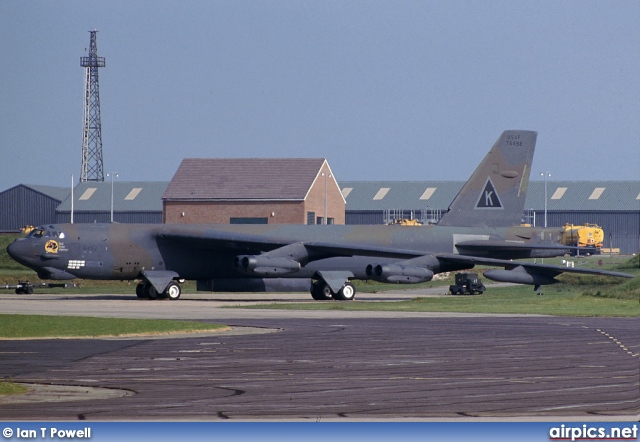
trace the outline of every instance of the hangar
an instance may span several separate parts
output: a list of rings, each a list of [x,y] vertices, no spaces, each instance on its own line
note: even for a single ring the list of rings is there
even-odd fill
[[[162,195],[167,186],[168,182],[102,182],[89,181],[80,183],[74,188],[73,197],[73,223],[101,223],[110,222],[113,207],[113,221],[123,223],[160,223],[162,219]],[[72,199],[71,192],[67,188],[67,196],[61,204],[56,208],[55,223],[67,223],[71,221]]]
[[[24,184],[20,184],[0,193],[0,231],[16,232],[26,225],[31,225],[36,226],[42,224],[50,223],[55,221],[55,213],[56,209],[67,197],[70,192],[70,188]]]
[[[184,159],[163,195],[163,222],[170,223],[271,224],[345,224],[345,200],[326,159],[318,158],[267,158],[239,159]]]
[[[622,254],[638,253],[640,249],[640,181],[548,181],[545,187],[544,181],[529,181],[522,222],[544,227],[545,209],[545,192],[547,196],[547,225],[560,227],[567,223],[578,225],[589,223],[600,225],[605,231],[605,247],[619,248]],[[397,219],[416,219],[424,224],[436,223],[462,187],[465,182],[443,181],[360,181],[356,182],[341,182],[341,188],[347,202],[346,224],[379,224],[390,223]]]
[[[325,175],[327,186],[327,217],[337,224],[384,224],[400,218],[417,219],[425,224],[437,222],[464,183],[459,181],[344,181],[338,186],[325,160],[297,160],[291,162],[277,159],[285,166],[275,169],[246,169],[237,176],[246,178],[244,193],[229,190],[230,183],[222,181],[217,192],[209,192],[205,186],[217,186],[213,178],[205,176],[201,182],[187,168],[183,169],[185,184],[178,183],[185,199],[172,200],[168,182],[114,182],[114,222],[162,223],[164,215],[168,222],[249,222],[253,221],[282,222],[285,213],[289,213],[295,223],[323,223]],[[559,227],[566,223],[576,224],[593,223],[603,227],[606,236],[604,247],[619,248],[622,254],[638,253],[640,249],[640,181],[547,181],[547,225]],[[71,202],[69,188],[20,184],[0,193],[0,231],[17,231],[24,226],[70,221]],[[110,222],[111,182],[86,182],[78,184],[74,190],[74,222]],[[544,181],[530,181],[522,221],[533,225],[544,226]],[[276,173],[281,180],[279,192],[268,174],[266,170]],[[305,175],[300,179],[301,170],[292,167],[308,162]],[[209,214],[213,217],[205,221],[196,215],[201,210],[200,216]],[[268,198],[277,193],[281,199]],[[205,198],[216,194],[220,199]],[[283,197],[294,195],[293,201]],[[267,160],[255,160],[263,164]]]

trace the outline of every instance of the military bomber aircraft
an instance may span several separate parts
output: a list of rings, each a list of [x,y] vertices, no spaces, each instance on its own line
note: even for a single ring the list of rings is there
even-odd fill
[[[13,259],[35,270],[41,279],[63,280],[77,278],[111,280],[140,280],[135,292],[139,298],[180,298],[182,280],[197,280],[197,290],[250,292],[309,290],[315,300],[351,300],[356,297],[352,279],[370,279],[391,283],[416,283],[430,281],[436,273],[468,269],[479,264],[503,268],[484,271],[484,276],[492,280],[533,285],[539,291],[540,286],[557,282],[555,277],[564,272],[631,277],[623,273],[512,261],[524,258],[562,256],[569,249],[559,244],[559,229],[520,226],[537,133],[533,131],[511,130],[502,134],[436,225],[430,226],[256,225],[162,224],[57,224],[41,226],[9,245],[7,251]]]

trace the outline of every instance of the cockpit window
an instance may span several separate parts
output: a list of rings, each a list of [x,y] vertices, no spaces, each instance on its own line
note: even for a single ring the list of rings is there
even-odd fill
[[[26,236],[29,237],[39,238],[44,237],[53,237],[57,238],[59,235],[57,231],[48,230],[40,228],[38,228],[33,230]]]

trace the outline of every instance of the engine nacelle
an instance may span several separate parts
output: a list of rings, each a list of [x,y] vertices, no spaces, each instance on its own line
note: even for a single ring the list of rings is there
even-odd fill
[[[269,276],[276,275],[283,275],[293,273],[299,271],[301,265],[299,262],[292,259],[281,257],[271,257],[259,255],[239,255],[234,260],[234,268],[244,273],[248,274]]]
[[[516,269],[510,270],[496,269],[488,270],[483,272],[484,276],[489,279],[494,281],[533,285],[535,286],[553,284],[558,282],[557,280],[550,276],[533,273],[528,273],[523,267],[517,267]]]
[[[378,281],[392,283],[399,283],[412,284],[430,281],[433,278],[434,274],[432,270],[422,267],[410,266],[399,264],[378,264],[376,265],[372,264],[367,266],[366,271],[367,277]]]

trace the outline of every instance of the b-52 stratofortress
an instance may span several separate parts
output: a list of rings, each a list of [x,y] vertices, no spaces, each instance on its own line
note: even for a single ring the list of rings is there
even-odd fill
[[[274,225],[138,224],[60,224],[40,226],[24,238],[17,239],[6,248],[13,259],[35,270],[40,278],[58,280],[77,278],[111,280],[140,280],[135,292],[139,298],[180,298],[182,280],[197,280],[197,290],[250,292],[267,291],[309,291],[315,300],[353,300],[356,294],[351,279],[374,280],[391,283],[416,283],[429,281],[438,273],[472,268],[475,264],[502,268],[484,271],[484,276],[492,280],[534,285],[539,291],[540,286],[557,282],[555,277],[564,272],[631,277],[623,273],[511,261],[524,258],[561,256],[569,249],[559,244],[559,229],[520,226],[537,134],[533,131],[511,130],[502,134],[436,225],[412,227],[402,226]]]

